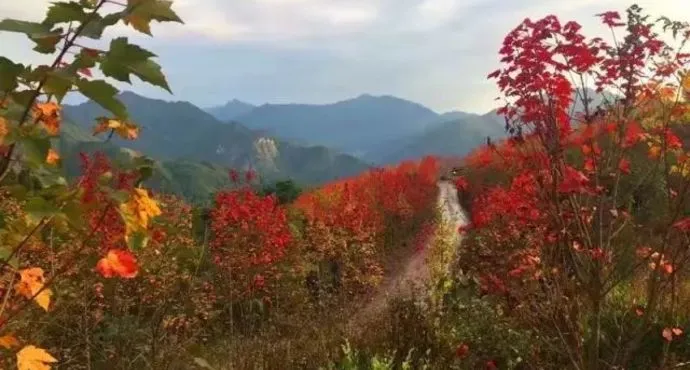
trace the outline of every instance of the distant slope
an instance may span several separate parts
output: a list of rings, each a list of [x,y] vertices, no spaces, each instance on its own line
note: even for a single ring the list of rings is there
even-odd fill
[[[355,175],[369,168],[368,164],[354,157],[336,152],[324,147],[304,147],[268,137],[236,122],[222,123],[209,114],[188,102],[169,102],[142,97],[130,92],[125,92],[119,96],[128,108],[133,120],[142,127],[139,139],[130,142],[114,137],[108,149],[112,155],[116,155],[120,147],[132,149],[151,157],[161,162],[161,174],[168,174],[158,179],[156,185],[179,193],[199,195],[227,180],[227,168],[243,169],[255,168],[264,179],[291,178],[299,183],[308,184],[322,183],[343,177]],[[88,102],[75,106],[64,106],[64,116],[78,124],[80,130],[70,134],[65,142],[73,141],[73,148],[89,151],[101,143],[85,140],[93,138],[84,131],[90,131],[95,118],[106,113],[94,103]]]
[[[426,155],[453,156],[463,155],[468,153],[477,146],[485,142],[487,137],[494,139],[503,137],[505,133],[501,118],[491,112],[484,115],[466,115],[462,118],[433,124],[430,128],[422,133],[383,145],[380,150],[369,154],[366,158],[370,160],[385,164],[398,162],[407,159],[412,159],[422,157]]]
[[[203,109],[217,119],[222,122],[228,122],[235,119],[239,116],[246,114],[253,110],[257,106],[235,99],[234,99],[221,106],[216,106]]]
[[[357,154],[365,153],[375,148],[383,141],[407,136],[422,131],[426,125],[437,118],[438,114],[420,104],[390,96],[374,96],[365,94],[356,98],[325,105],[291,104],[266,104],[258,107],[246,114],[235,119],[250,128],[264,130],[278,137],[316,145],[321,145],[348,153]]]

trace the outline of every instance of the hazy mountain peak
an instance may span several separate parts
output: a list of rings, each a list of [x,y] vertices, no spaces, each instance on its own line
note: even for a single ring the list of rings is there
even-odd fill
[[[220,106],[210,107],[204,110],[219,120],[223,122],[234,120],[236,118],[253,110],[256,106],[252,104],[233,98],[235,99],[230,100],[224,104]]]

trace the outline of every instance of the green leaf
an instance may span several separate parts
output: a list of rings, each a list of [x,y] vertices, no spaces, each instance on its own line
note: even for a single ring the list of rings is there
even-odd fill
[[[104,31],[107,27],[114,25],[123,18],[123,12],[118,12],[116,13],[109,14],[102,18],[99,14],[94,14],[82,31],[80,35],[93,39],[97,40],[101,38]]]
[[[57,215],[61,212],[58,206],[40,197],[33,197],[28,200],[24,208],[25,211],[31,220],[33,220],[38,223],[41,219]]]
[[[82,69],[89,69],[95,67],[98,56],[91,52],[86,49],[82,49],[79,54],[75,57],[74,61],[66,68],[70,73],[75,74]]]
[[[18,269],[18,258],[16,255],[9,261],[7,261],[7,258],[11,255],[12,251],[12,249],[8,246],[0,246],[0,260],[5,261],[11,266],[16,269],[17,267]]]
[[[14,32],[19,33],[23,33],[27,35],[40,34],[45,34],[50,32],[50,25],[41,24],[41,23],[23,21],[19,20],[11,19],[5,19],[0,22],[0,31]]]
[[[63,71],[50,71],[43,87],[44,92],[55,95],[58,101],[61,102],[64,97],[73,85],[73,78],[74,77]]]
[[[171,91],[165,77],[161,70],[161,66],[149,58],[157,56],[151,52],[136,45],[129,43],[127,37],[122,37],[111,40],[110,49],[104,56],[101,63],[101,69],[104,75],[114,78],[120,81],[131,83],[130,74],[133,74],[142,80],[156,86],[162,87],[171,93]]]
[[[126,65],[143,61],[156,55],[136,45],[129,44],[127,37],[121,37],[112,40],[109,51],[105,54],[101,63],[101,69],[104,75],[115,78],[120,81],[131,83],[129,76],[131,72]]]
[[[29,38],[37,44],[34,50],[41,53],[51,53],[55,51],[57,43],[62,39],[62,29],[51,30],[51,25],[39,23],[10,19],[5,19],[0,22],[0,31],[22,33],[26,34]]]
[[[127,242],[129,248],[134,251],[138,251],[146,247],[148,243],[149,239],[148,235],[140,230],[129,235]]]
[[[17,77],[21,74],[24,69],[23,65],[12,62],[11,60],[4,57],[0,56],[0,91],[5,92],[11,91],[18,87]]]
[[[48,32],[50,33],[33,34],[28,37],[37,44],[32,50],[45,54],[51,54],[55,52],[57,45],[63,37],[61,32]]]
[[[36,167],[42,166],[45,162],[49,150],[51,146],[50,140],[48,137],[26,136],[20,139],[24,155],[29,163]]]
[[[27,195],[28,190],[27,188],[20,184],[15,184],[5,187],[2,188],[7,191],[8,191],[11,196],[15,198],[19,198],[22,199],[26,198],[26,193]]]
[[[156,86],[163,88],[167,91],[171,93],[172,92],[163,73],[162,74],[161,66],[155,62],[151,60],[148,60],[130,65],[130,68],[133,74],[134,74],[142,80]]]
[[[109,194],[110,198],[121,204],[124,203],[128,202],[130,198],[130,193],[126,191],[122,190],[118,190],[116,191],[110,191]]]
[[[63,212],[66,219],[69,224],[78,229],[79,229],[85,226],[85,220],[83,208],[81,204],[78,199],[75,201],[67,202],[63,208]]]
[[[150,24],[153,20],[160,22],[173,22],[184,23],[175,12],[171,9],[172,1],[160,0],[128,0],[128,5],[126,10],[127,14],[123,19],[126,24],[130,24],[134,29],[147,35],[151,35]]]
[[[107,110],[113,113],[117,118],[125,119],[128,117],[125,105],[115,97],[118,91],[115,87],[103,80],[94,80],[78,79],[76,83],[77,87],[82,94],[100,105]]]
[[[78,22],[83,23],[88,19],[88,15],[84,11],[82,5],[76,2],[58,2],[51,5],[47,13],[46,17],[42,23],[48,25],[54,25],[58,23]]]
[[[67,186],[67,182],[65,178],[60,174],[58,169],[46,168],[44,165],[33,172],[34,176],[43,187],[54,187],[63,188]]]
[[[93,9],[95,8],[98,2],[97,0],[79,0],[80,5],[86,8]]]
[[[20,91],[15,91],[10,94],[12,100],[23,107],[27,107],[32,100],[35,94],[35,90],[22,90]]]

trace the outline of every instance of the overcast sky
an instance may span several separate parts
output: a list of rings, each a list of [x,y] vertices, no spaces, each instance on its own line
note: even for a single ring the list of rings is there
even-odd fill
[[[418,102],[440,112],[454,110],[482,113],[492,109],[497,92],[492,82],[486,80],[486,75],[498,67],[498,51],[504,35],[527,17],[534,19],[553,13],[564,21],[575,20],[584,26],[585,33],[592,35],[604,32],[595,14],[608,10],[624,11],[632,2],[620,0],[283,0],[175,0],[173,7],[187,24],[153,24],[154,39],[118,26],[108,36],[125,35],[159,55],[159,61],[168,77],[175,96],[139,83],[127,88],[147,96],[169,100],[187,100],[202,107],[219,104],[235,98],[253,103],[328,103],[367,93],[378,95],[392,95]],[[11,17],[34,20],[41,20],[49,0],[0,0],[0,18]],[[42,61],[22,36],[0,33],[0,54],[25,62]],[[655,16],[662,15],[690,18],[690,0],[639,0],[638,4]]]

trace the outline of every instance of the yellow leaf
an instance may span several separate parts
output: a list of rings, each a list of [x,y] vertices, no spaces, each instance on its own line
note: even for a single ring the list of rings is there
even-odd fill
[[[54,363],[58,361],[45,350],[32,345],[28,345],[21,349],[17,354],[17,364],[18,370],[50,370],[51,366],[46,364]]]
[[[17,293],[29,299],[34,299],[38,305],[47,311],[49,306],[52,293],[51,289],[43,289],[45,283],[44,270],[38,267],[33,268],[24,269],[19,271],[20,277],[20,281],[15,286]]]
[[[124,122],[119,120],[106,118],[99,118],[98,123],[94,128],[93,135],[97,135],[110,129],[112,129],[121,137],[129,140],[133,140],[137,138],[139,131],[139,127],[129,122]]]
[[[57,164],[60,158],[59,154],[54,150],[51,148],[50,147],[48,154],[47,153],[46,163],[53,165]]]
[[[126,237],[137,231],[145,231],[148,227],[150,219],[159,215],[162,213],[155,200],[150,198],[146,189],[139,188],[135,188],[132,198],[126,203],[120,205],[120,209],[126,226]]]
[[[134,29],[140,32],[147,34],[151,34],[150,25],[150,21],[142,17],[135,14],[131,14],[123,18],[123,22],[127,25],[131,25]]]
[[[34,298],[35,302],[46,311],[48,311],[48,310],[53,292],[49,289],[44,289]]]
[[[0,337],[0,346],[6,348],[6,349],[10,349],[14,347],[18,347],[20,345],[18,340],[12,335],[11,334]]]
[[[2,117],[0,117],[0,145],[2,145],[4,138],[8,133],[8,127],[6,119]]]

